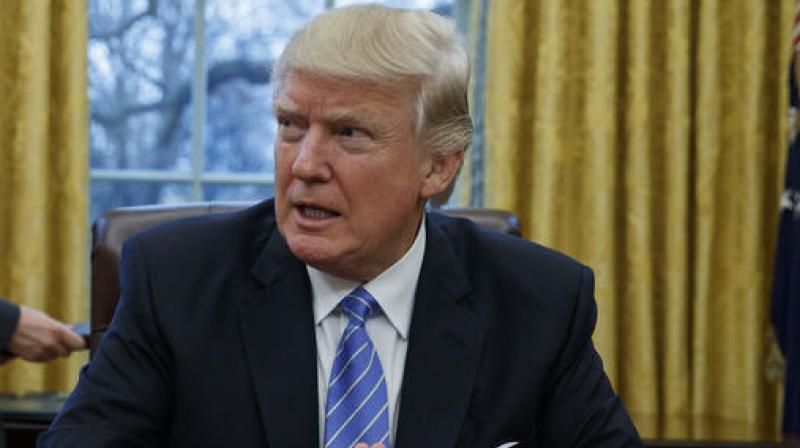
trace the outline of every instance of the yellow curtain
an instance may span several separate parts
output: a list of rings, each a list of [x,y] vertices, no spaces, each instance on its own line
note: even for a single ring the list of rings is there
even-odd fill
[[[0,17],[0,295],[14,302],[41,309],[56,318],[67,322],[86,321],[88,308],[88,158],[87,149],[88,115],[86,67],[87,18],[86,1],[60,0],[4,0]],[[76,383],[78,367],[88,359],[84,353],[43,366],[16,360],[0,366],[0,390],[18,392],[69,390]]]
[[[488,4],[485,73],[485,206],[514,210],[520,216],[525,236],[563,251],[595,268],[600,319],[594,337],[613,382],[632,414],[651,416],[708,416],[776,428],[779,386],[767,380],[765,368],[769,344],[769,296],[786,141],[787,78],[794,0],[670,0],[648,1],[608,0],[493,0]]]

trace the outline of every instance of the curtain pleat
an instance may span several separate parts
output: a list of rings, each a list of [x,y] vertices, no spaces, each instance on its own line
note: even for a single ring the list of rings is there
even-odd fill
[[[86,2],[66,0],[10,0],[3,3],[3,11],[0,15],[0,295],[14,302],[41,309],[54,317],[67,322],[85,321],[88,315],[88,151],[87,138],[88,118],[86,64],[87,23]],[[79,367],[88,359],[84,353],[43,365],[15,360],[0,366],[0,390],[18,392],[67,391],[75,384]]]
[[[786,84],[794,1],[729,0],[666,0],[657,2],[624,0],[564,1],[493,0],[488,21],[486,69],[485,117],[485,206],[513,210],[521,218],[524,236],[568,253],[596,270],[599,320],[594,338],[610,376],[632,414],[652,416],[709,416],[777,428],[778,385],[768,380],[770,285],[786,140]]]

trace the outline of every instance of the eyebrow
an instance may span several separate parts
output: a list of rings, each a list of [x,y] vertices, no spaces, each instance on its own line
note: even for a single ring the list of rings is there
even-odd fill
[[[282,114],[291,115],[300,115],[300,113],[297,109],[293,104],[285,101],[275,101],[272,108],[273,110],[273,115],[277,116]]]
[[[355,124],[368,125],[373,122],[370,119],[370,114],[367,110],[360,114],[359,111],[345,110],[326,111],[322,116],[323,121],[335,126],[340,125]],[[306,115],[298,109],[294,104],[288,101],[281,101],[273,103],[273,111],[275,116],[286,115],[292,117],[303,117]]]

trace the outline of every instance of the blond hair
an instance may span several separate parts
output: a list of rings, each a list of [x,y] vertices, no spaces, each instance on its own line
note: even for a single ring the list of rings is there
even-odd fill
[[[330,78],[377,83],[381,85],[410,84],[418,87],[416,119],[417,138],[436,155],[467,148],[471,143],[473,127],[468,108],[467,95],[470,69],[466,52],[452,22],[434,13],[423,10],[405,10],[371,4],[349,6],[327,12],[316,17],[295,34],[274,66],[273,73],[274,97],[278,95],[289,72],[295,70]]]

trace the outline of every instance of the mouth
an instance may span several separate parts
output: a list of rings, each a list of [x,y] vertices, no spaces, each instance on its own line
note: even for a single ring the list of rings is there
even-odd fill
[[[297,211],[299,212],[301,216],[307,219],[318,220],[330,219],[341,215],[334,211],[320,207],[315,205],[304,204],[300,204],[295,206]]]

